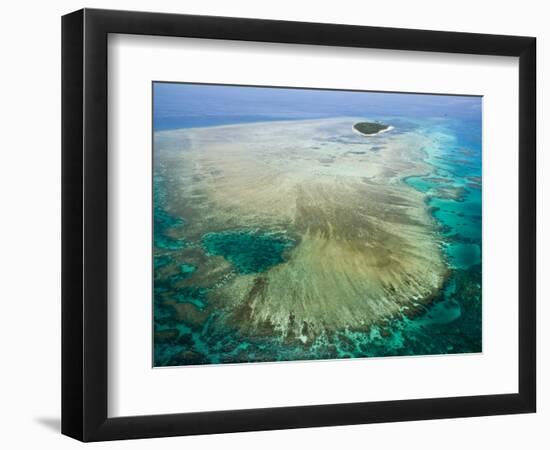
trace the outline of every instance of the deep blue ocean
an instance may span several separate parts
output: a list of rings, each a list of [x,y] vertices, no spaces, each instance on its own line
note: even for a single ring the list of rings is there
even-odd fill
[[[479,125],[481,117],[481,97],[475,97],[420,94],[416,95],[373,92],[342,91],[309,89],[296,89],[187,84],[181,83],[157,83],[153,84],[153,126],[155,131],[163,130],[279,120],[293,120],[326,118],[348,116],[362,116],[418,118],[439,118],[450,117]]]
[[[425,194],[426,204],[438,225],[441,244],[451,275],[441,295],[420,314],[395,320],[383,329],[374,328],[365,333],[342,331],[330,345],[336,349],[336,357],[361,357],[463,353],[482,351],[481,280],[482,196],[481,184],[482,166],[482,98],[467,96],[265,88],[165,83],[154,83],[153,118],[154,131],[278,120],[296,120],[352,116],[392,123],[396,132],[413,131],[430,136],[432,146],[424,149],[426,162],[432,167],[429,173],[404,179],[407,184]],[[175,321],[169,309],[156,299],[171,292],[171,283],[190,276],[196,268],[183,264],[180,275],[173,280],[155,278],[155,366],[171,365],[307,359],[323,359],[335,356],[326,354],[322,342],[305,349],[302,345],[290,346],[274,340],[245,338],[227,330],[215,332]],[[242,235],[204,236],[203,241],[206,250],[223,255],[236,266],[251,270],[263,264],[267,267],[265,250],[279,263],[277,250],[288,244],[268,239]],[[155,256],[155,268],[171,264],[171,257],[187,244],[173,240],[166,231],[183,225],[185,218],[171,217],[163,208],[165,187],[161,174],[154,173]],[[173,294],[182,302],[188,302],[200,309],[208,302],[208,291],[203,289],[182,291],[174,289]],[[258,254],[247,252],[244,260],[235,260],[240,249],[257,248]],[[195,356],[185,361],[179,355],[186,352]],[[171,334],[178,338],[175,342],[165,337]]]

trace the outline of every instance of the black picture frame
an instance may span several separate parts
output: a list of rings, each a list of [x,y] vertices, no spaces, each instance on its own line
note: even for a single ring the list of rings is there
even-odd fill
[[[83,441],[93,441],[308,427],[536,412],[536,65],[536,38],[530,37],[462,33],[234,18],[84,9],[62,17],[62,433]],[[490,395],[271,408],[109,418],[107,414],[108,385],[107,376],[107,245],[108,239],[107,216],[107,38],[109,33],[200,38],[402,50],[512,56],[519,57],[519,289],[517,293],[519,306],[519,392]]]

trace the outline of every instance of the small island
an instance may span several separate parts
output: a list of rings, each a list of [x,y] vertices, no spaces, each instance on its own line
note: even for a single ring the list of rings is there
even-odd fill
[[[366,136],[370,136],[378,134],[383,132],[388,131],[393,128],[389,125],[377,122],[359,122],[353,125],[353,130],[358,133]]]

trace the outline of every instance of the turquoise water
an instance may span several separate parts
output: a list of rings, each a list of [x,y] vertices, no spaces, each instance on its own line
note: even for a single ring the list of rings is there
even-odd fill
[[[154,188],[153,208],[154,228],[154,244],[158,249],[171,250],[182,250],[186,245],[185,241],[181,239],[173,237],[170,233],[171,229],[176,229],[184,224],[183,218],[173,216],[167,212],[165,208],[166,204],[165,193],[163,189]],[[164,181],[160,175],[156,174],[154,176],[153,185],[157,187]],[[165,256],[163,262],[167,261]],[[155,259],[155,268],[157,263]]]
[[[283,254],[286,249],[293,246],[293,240],[279,234],[269,233],[262,233],[257,231],[241,230],[205,234],[202,239],[202,245],[208,255],[217,255],[224,256],[227,260],[231,262],[239,273],[246,274],[262,272],[273,266],[284,262]]]
[[[166,208],[166,193],[169,188],[161,167],[155,164],[154,172],[154,365],[159,366],[222,363],[441,354],[481,352],[482,348],[481,262],[482,258],[481,109],[471,108],[473,102],[454,104],[450,98],[419,112],[416,96],[416,108],[402,109],[403,102],[391,103],[402,107],[394,110],[385,106],[385,114],[376,117],[381,121],[392,123],[398,131],[414,131],[429,136],[433,145],[423,149],[431,171],[421,176],[404,179],[405,183],[424,194],[426,203],[438,230],[438,238],[449,268],[450,275],[439,297],[418,313],[403,316],[364,332],[342,331],[329,336],[323,335],[310,345],[285,342],[275,337],[254,337],[244,336],[224,322],[223,311],[209,312],[207,317],[197,316],[208,311],[209,296],[215,293],[216,286],[190,284],[197,276],[200,280],[201,267],[214,257],[224,257],[232,268],[225,277],[260,273],[285,262],[286,254],[296,243],[293,239],[274,230],[231,229],[207,233],[194,241],[178,238],[190,218],[174,217]],[[250,120],[250,114],[223,116],[224,111],[221,105],[218,113],[211,121],[205,116],[199,126]],[[172,123],[196,126],[193,121],[186,122],[184,114],[166,120],[159,129],[170,128]],[[188,316],[178,315],[174,305],[193,308]],[[343,106],[333,114],[349,111]],[[311,118],[305,113],[293,118]],[[433,116],[428,113],[430,109],[438,111]]]

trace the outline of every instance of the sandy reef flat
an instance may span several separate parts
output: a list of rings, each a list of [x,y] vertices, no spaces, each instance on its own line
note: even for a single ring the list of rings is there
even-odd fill
[[[251,336],[275,335],[287,340],[311,341],[322,334],[344,330],[368,330],[370,326],[403,314],[412,314],[441,291],[448,272],[442,253],[434,219],[429,213],[424,194],[402,182],[405,177],[427,175],[431,169],[423,161],[423,148],[431,144],[424,134],[394,130],[374,136],[362,136],[352,131],[352,124],[363,118],[347,117],[331,119],[270,122],[155,132],[154,138],[154,165],[166,188],[166,212],[183,220],[185,224],[172,230],[173,237],[190,243],[181,253],[182,259],[198,269],[180,282],[180,287],[208,287],[208,305],[203,309],[168,299],[183,320],[203,324],[212,313],[222,311],[223,323]],[[239,270],[227,257],[208,253],[203,244],[208,234],[229,232],[249,230],[280,236],[292,244],[285,247],[280,261],[261,271]]]

